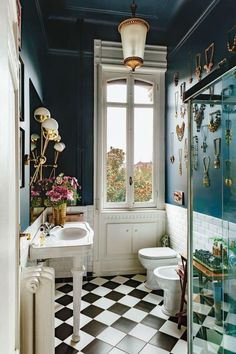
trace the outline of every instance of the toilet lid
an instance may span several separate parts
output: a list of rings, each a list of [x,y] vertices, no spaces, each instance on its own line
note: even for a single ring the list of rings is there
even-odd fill
[[[144,258],[155,259],[157,258],[160,259],[175,258],[177,257],[177,253],[175,251],[168,247],[154,247],[152,248],[148,248],[140,249],[138,254]]]

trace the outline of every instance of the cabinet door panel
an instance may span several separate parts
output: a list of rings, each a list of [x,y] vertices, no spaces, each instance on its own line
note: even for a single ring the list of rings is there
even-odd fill
[[[130,224],[107,224],[107,255],[116,255],[127,254],[131,254],[131,252],[132,246],[131,248],[132,242],[131,238],[132,236],[132,225]]]
[[[157,223],[136,223],[138,224],[133,224],[133,236],[132,251],[133,253],[137,253],[139,249],[144,248],[152,247],[156,247],[157,245],[158,227]]]

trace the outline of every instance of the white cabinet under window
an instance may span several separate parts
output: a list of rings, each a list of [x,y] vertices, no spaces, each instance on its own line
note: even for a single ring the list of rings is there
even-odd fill
[[[139,249],[149,247],[153,247],[157,246],[158,240],[158,227],[157,223],[134,223],[128,224],[107,224],[107,232],[106,236],[107,240],[107,256],[114,255],[128,254],[127,255],[137,254]]]

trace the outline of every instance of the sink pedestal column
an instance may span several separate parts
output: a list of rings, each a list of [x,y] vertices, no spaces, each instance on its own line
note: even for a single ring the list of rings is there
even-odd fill
[[[85,268],[83,264],[83,256],[79,256],[81,257],[74,257],[73,260],[73,267],[71,271],[73,276],[73,330],[72,341],[77,342],[80,340],[79,330],[80,328],[80,317],[81,299],[82,287],[83,275]]]

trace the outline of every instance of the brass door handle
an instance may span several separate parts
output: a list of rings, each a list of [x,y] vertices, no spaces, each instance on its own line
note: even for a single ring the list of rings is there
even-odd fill
[[[19,234],[20,238],[22,237],[26,237],[27,240],[31,240],[31,234],[29,233],[21,233]]]
[[[131,176],[129,177],[129,181],[130,187],[133,183],[133,180]]]

